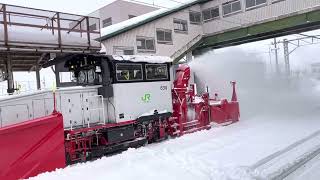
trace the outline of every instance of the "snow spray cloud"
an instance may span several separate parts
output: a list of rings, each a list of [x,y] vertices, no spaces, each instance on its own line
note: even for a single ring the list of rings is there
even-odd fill
[[[239,49],[234,49],[218,54],[211,52],[205,54],[197,58],[189,64],[195,75],[195,80],[203,91],[207,85],[211,94],[218,93],[220,97],[226,97],[230,99],[232,91],[231,86],[229,82],[233,80],[237,82],[237,86],[238,100],[239,98],[242,119],[245,119],[262,116],[268,116],[281,119],[286,118],[294,119],[297,118],[315,118],[320,116],[320,102],[319,91],[316,90],[316,86],[314,82],[305,78],[290,79],[278,77],[274,74],[271,76],[266,73],[266,65],[262,60],[263,58],[253,54],[249,54]]]

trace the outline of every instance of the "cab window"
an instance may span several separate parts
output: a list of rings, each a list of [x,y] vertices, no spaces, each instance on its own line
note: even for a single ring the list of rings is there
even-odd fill
[[[116,64],[116,76],[118,81],[138,81],[143,80],[142,69],[142,65],[140,64],[124,64],[118,63],[120,64]]]
[[[164,80],[168,79],[168,69],[166,64],[147,64],[146,67],[146,79],[149,80]]]

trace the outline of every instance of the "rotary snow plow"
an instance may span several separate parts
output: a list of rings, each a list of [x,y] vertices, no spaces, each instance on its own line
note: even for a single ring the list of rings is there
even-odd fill
[[[174,134],[182,135],[187,133],[191,133],[195,131],[212,128],[211,127],[212,124],[223,125],[227,125],[238,121],[240,116],[239,105],[237,98],[235,87],[236,82],[231,82],[233,88],[232,97],[230,102],[226,99],[219,99],[216,93],[214,98],[210,98],[209,91],[201,95],[196,94],[195,84],[189,84],[190,76],[191,74],[190,67],[186,65],[181,65],[176,71],[176,78],[173,84],[172,94],[173,102],[173,117],[171,118],[170,129],[171,135],[176,135]]]
[[[160,141],[169,136],[175,137],[201,130],[208,129],[214,124],[225,125],[238,121],[240,116],[234,82],[232,82],[233,90],[231,101],[225,99],[211,98],[209,92],[198,95],[194,84],[189,84],[191,74],[188,65],[181,65],[176,71],[176,79],[172,80],[170,74],[172,62],[171,58],[152,56],[111,56],[92,54],[69,54],[69,55],[56,58],[49,62],[46,67],[55,66],[55,71],[58,89],[53,96],[51,91],[41,91],[29,94],[10,96],[0,100],[0,145],[0,179],[7,180],[25,178],[47,171],[51,171],[71,164],[93,160],[105,155],[125,150],[130,147],[135,148],[146,144]],[[70,72],[75,79],[70,82],[62,82],[60,75]],[[53,112],[52,116],[49,112]]]

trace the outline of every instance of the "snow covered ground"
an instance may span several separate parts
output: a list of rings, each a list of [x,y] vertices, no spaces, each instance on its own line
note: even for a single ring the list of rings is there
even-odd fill
[[[237,80],[241,113],[241,121],[226,127],[215,127],[210,130],[206,130],[156,144],[152,144],[138,149],[132,149],[111,157],[104,157],[96,161],[79,164],[49,173],[45,173],[31,179],[40,180],[71,179],[84,180],[89,179],[102,180],[106,179],[119,180],[133,179],[146,180],[181,180],[239,180],[264,179],[261,172],[252,170],[252,166],[261,160],[320,130],[320,122],[318,118],[320,114],[319,104],[320,100],[319,96],[320,88],[312,81],[300,79],[287,80],[262,78],[260,64],[254,63],[236,63],[228,64],[228,58],[224,57],[217,58],[224,60],[223,64],[216,63],[211,57],[199,60],[200,64],[191,64],[194,70],[198,72],[198,78],[202,79],[214,90],[220,87],[225,88],[220,95],[231,95],[230,86],[224,86],[220,83],[228,84],[229,80]],[[232,53],[232,60],[235,56],[241,59],[247,59],[253,57],[246,57],[242,54]],[[287,159],[290,163],[299,157],[291,156]],[[312,164],[315,168],[319,167],[319,162]],[[259,71],[249,72],[259,67]],[[300,154],[296,152],[292,154]]]
[[[287,146],[319,129],[320,123],[317,119],[301,120],[283,120],[263,117],[242,121],[236,124],[226,127],[214,128],[208,131],[202,131],[179,138],[137,149],[131,149],[121,154],[110,157],[105,157],[93,162],[75,165],[64,169],[60,169],[52,173],[44,173],[35,178],[39,180],[72,179],[82,180],[94,178],[95,180],[114,179],[120,180],[131,179],[161,180],[165,179],[169,180],[180,179],[201,180],[248,179],[254,179],[256,174],[250,170],[250,166],[265,157]]]

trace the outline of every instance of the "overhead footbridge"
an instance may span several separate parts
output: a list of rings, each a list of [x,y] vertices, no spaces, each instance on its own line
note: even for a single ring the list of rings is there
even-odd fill
[[[62,55],[66,53],[90,53],[100,51],[101,47],[99,42],[94,40],[100,37],[99,19],[97,18],[72,14],[52,11],[18,6],[4,4],[0,4],[0,80],[8,80],[8,93],[13,93],[17,87],[14,87],[13,72],[20,71],[36,71],[37,85],[40,90],[40,76],[39,72],[43,64],[51,58]]]
[[[312,30],[318,29],[320,24],[320,0],[213,0],[193,0],[171,9],[161,9],[142,16],[137,17],[109,27],[103,28],[101,32],[102,37],[98,39],[103,43],[106,54],[116,54],[121,55],[134,54],[170,56],[177,62],[184,56],[190,57],[190,52],[198,54],[209,49],[214,49],[246,43],[286,35]]]

